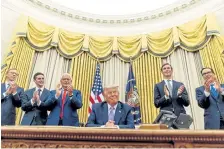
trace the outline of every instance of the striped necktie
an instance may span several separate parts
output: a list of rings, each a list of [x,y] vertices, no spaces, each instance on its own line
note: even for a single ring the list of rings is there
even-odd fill
[[[172,89],[171,80],[167,80],[168,89],[171,97],[172,97]]]
[[[108,120],[110,120],[114,121],[114,110],[115,108],[114,107],[110,107],[109,115],[108,116]]]

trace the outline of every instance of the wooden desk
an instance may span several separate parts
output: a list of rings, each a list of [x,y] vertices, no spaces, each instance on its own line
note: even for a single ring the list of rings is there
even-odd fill
[[[134,148],[175,148],[207,148],[211,147],[215,148],[224,147],[224,131],[218,130],[214,131],[196,130],[168,130],[164,129],[158,130],[145,130],[147,129],[139,130],[141,129],[135,130],[113,129],[87,128],[63,127],[35,126],[3,126],[1,128],[2,132],[1,136],[2,140],[2,148]]]

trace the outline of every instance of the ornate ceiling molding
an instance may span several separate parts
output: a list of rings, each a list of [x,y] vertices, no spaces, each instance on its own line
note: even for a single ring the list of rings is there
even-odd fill
[[[47,0],[22,0],[27,3],[56,14],[65,17],[69,18],[75,21],[79,21],[87,23],[101,24],[106,25],[119,25],[130,24],[139,23],[147,21],[151,21],[169,16],[180,13],[182,11],[188,10],[208,0],[186,0],[176,3],[173,4],[166,7],[151,11],[136,14],[132,15],[119,15],[115,16],[109,15],[102,15],[92,14],[75,10],[56,4],[51,1]]]

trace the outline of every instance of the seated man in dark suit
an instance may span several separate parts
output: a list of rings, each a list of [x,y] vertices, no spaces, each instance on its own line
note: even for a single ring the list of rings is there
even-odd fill
[[[47,109],[44,105],[44,103],[50,96],[50,91],[45,88],[44,85],[44,74],[39,72],[38,72],[34,75],[33,79],[36,85],[36,87],[25,91],[25,96],[22,100],[22,105],[21,107],[24,112],[25,110],[25,113],[22,120],[21,125],[45,125],[46,123],[48,114],[47,113]]]
[[[118,86],[108,86],[110,87],[105,87],[103,93],[105,101],[100,103],[97,103],[92,106],[92,111],[88,119],[88,121],[86,125],[88,127],[108,127],[127,128],[135,128],[134,123],[134,119],[133,115],[131,111],[131,107],[128,105],[119,101],[118,102],[119,96]]]
[[[172,66],[168,63],[166,63],[162,65],[161,70],[164,80],[159,83],[155,85],[154,90],[154,104],[156,108],[160,108],[160,110],[165,110],[173,112],[177,117],[182,113],[186,114],[186,112],[184,108],[184,106],[189,106],[190,102],[188,98],[188,94],[185,87],[184,87],[183,83],[172,80],[172,76],[173,70]]]
[[[79,126],[79,120],[78,116],[77,109],[80,109],[82,106],[82,101],[81,92],[78,90],[73,89],[72,82],[72,78],[70,74],[66,73],[64,73],[61,78],[60,83],[57,85],[56,90],[51,91],[51,96],[47,101],[45,104],[51,112],[50,113],[48,117],[47,124],[45,125],[54,125],[73,126]]]
[[[199,106],[204,109],[204,128],[207,129],[224,129],[224,84],[220,84],[214,73],[213,69],[206,67],[201,70],[201,73],[204,79],[204,85],[197,88],[196,89],[196,98]]]
[[[5,83],[2,83],[1,86],[1,125],[15,125],[16,116],[16,112],[15,107],[20,107],[21,105],[21,98],[23,98],[24,94],[24,89],[18,86],[17,87],[16,80],[18,76],[17,69],[13,68],[10,69],[8,69],[6,73],[6,79]]]

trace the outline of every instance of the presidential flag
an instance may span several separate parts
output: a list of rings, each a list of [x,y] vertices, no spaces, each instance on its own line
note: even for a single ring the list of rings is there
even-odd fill
[[[135,124],[140,124],[141,122],[140,104],[139,100],[139,96],[136,85],[136,82],[132,68],[132,67],[131,63],[129,69],[128,79],[126,87],[125,102],[132,107],[132,113],[134,117],[134,120]]]

